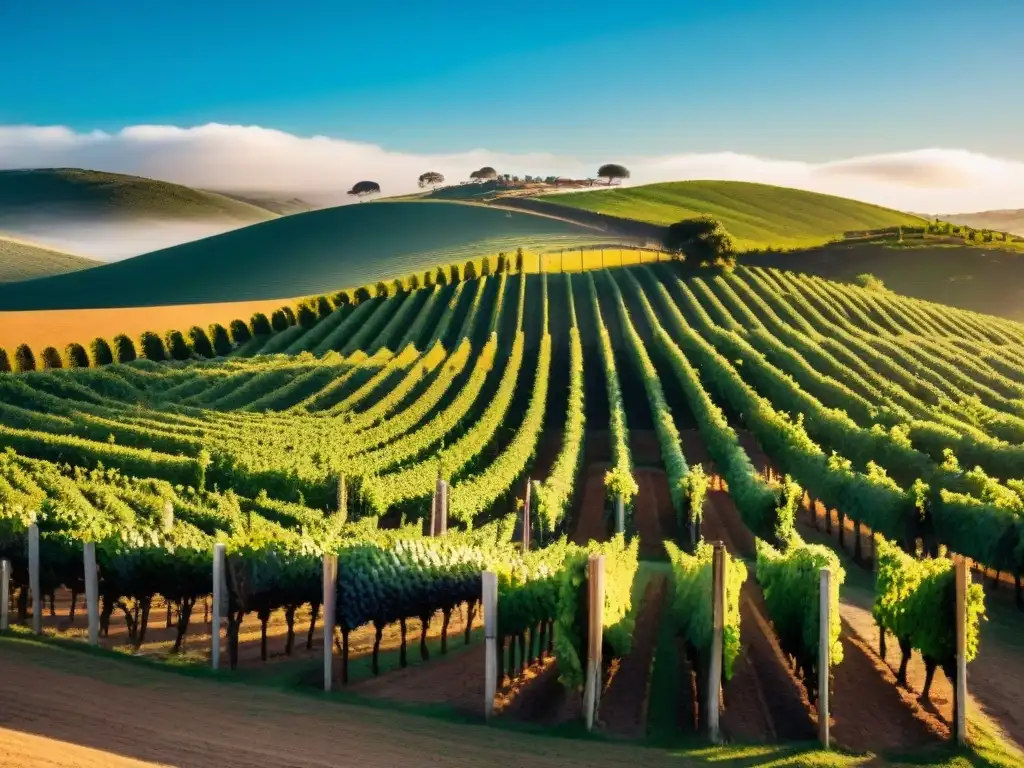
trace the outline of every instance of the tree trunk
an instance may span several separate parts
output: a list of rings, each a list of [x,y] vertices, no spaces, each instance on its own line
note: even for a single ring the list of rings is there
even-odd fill
[[[141,598],[141,614],[137,630],[137,634],[136,649],[140,648],[144,641],[148,625],[152,602],[152,596]]]
[[[261,623],[261,661],[266,662],[268,657],[267,640],[267,628],[271,612],[269,606],[264,606],[256,613]]]
[[[885,628],[880,626],[879,629],[879,654],[883,661],[885,660],[886,656],[886,632]]]
[[[51,590],[48,595],[49,601],[49,611],[50,617],[56,617],[55,602],[55,591]]]
[[[554,629],[555,625],[554,620],[549,622],[548,629],[548,636],[547,651],[549,655],[553,654],[554,650]]]
[[[472,627],[477,605],[477,603],[474,599],[473,601],[469,601],[467,611],[467,620],[465,630],[465,644],[469,645],[471,638]]]
[[[441,654],[447,654],[447,638],[448,628],[451,616],[452,610],[451,608],[445,608],[442,613],[443,617],[441,637],[441,643],[440,650]]]
[[[855,539],[853,556],[854,562],[861,563],[863,558],[862,546],[861,525],[860,519],[854,522],[854,533]]]
[[[545,641],[547,626],[547,621],[542,621],[539,626],[538,631],[537,656],[538,661],[544,658],[546,651]]]
[[[508,635],[509,644],[508,642],[509,651],[507,675],[510,681],[514,680],[516,676],[516,655],[515,651],[516,647],[516,635]]]
[[[313,640],[317,618],[320,610],[320,603],[313,603],[312,608],[311,619],[307,637],[307,651],[312,649]]]
[[[349,640],[349,630],[344,624],[341,628],[342,644],[342,683],[347,685],[348,681]]]
[[[102,608],[100,616],[100,629],[103,636],[109,637],[109,628],[110,618],[115,607],[114,602],[109,594],[104,594],[102,600]]]
[[[536,663],[538,659],[535,653],[536,628],[531,626],[528,631],[527,656],[530,664]]]
[[[910,658],[912,650],[910,643],[900,637],[899,642],[901,653],[901,660],[899,669],[897,673],[897,683],[903,687],[907,687],[907,668]]]
[[[22,584],[19,589],[17,605],[18,619],[21,624],[27,622],[28,616],[28,594],[29,590],[27,585]]]
[[[241,624],[244,618],[244,611],[237,609],[229,610],[228,633],[228,640],[230,667],[231,671],[237,669],[239,648],[239,633]]]
[[[421,624],[420,651],[421,659],[425,660],[429,659],[429,650],[427,644],[427,635],[432,615],[420,616]]]
[[[294,645],[294,621],[296,609],[296,605],[288,605],[285,609],[285,616],[287,628],[285,653],[289,656],[292,656]]]
[[[372,654],[372,672],[375,676],[379,674],[379,653],[383,629],[383,624],[374,621],[375,631],[375,636]]]
[[[399,619],[400,633],[400,668],[404,668],[407,667],[407,648],[406,644],[407,636],[407,630],[406,619],[403,617]]]
[[[526,655],[526,642],[525,633],[521,632],[518,636],[519,654],[519,664],[518,666],[520,676],[525,669],[528,663]]]
[[[826,504],[825,509],[825,529],[830,536],[833,531],[833,527],[831,511]]]
[[[177,653],[181,650],[183,640],[187,631],[196,598],[191,597],[183,599],[179,604],[177,626],[177,634],[174,647],[174,652]]]
[[[845,549],[845,522],[846,518],[845,514],[842,510],[838,510],[838,525],[839,543],[841,548]]]
[[[73,624],[75,620],[76,609],[76,605],[78,597],[78,592],[76,588],[72,588],[71,593],[71,599],[69,615],[69,623]]]
[[[924,686],[920,697],[923,702],[930,702],[930,690],[933,680],[936,667],[936,663],[932,660],[926,657],[924,661],[926,669],[926,676]]]

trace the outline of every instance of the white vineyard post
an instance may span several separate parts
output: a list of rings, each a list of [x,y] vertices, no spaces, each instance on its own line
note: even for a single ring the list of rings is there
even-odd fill
[[[32,632],[37,635],[42,634],[43,599],[41,593],[40,570],[40,550],[39,529],[37,524],[33,523],[28,528],[28,550],[30,585],[30,593],[32,600]]]
[[[336,591],[338,562],[336,555],[328,554],[323,557],[323,625],[324,647],[324,692],[330,692],[332,688],[333,674],[333,654],[337,596]]]
[[[528,477],[526,483],[522,525],[522,544],[524,552],[530,551],[531,545],[531,483]]]
[[[94,542],[85,542],[83,548],[83,556],[88,634],[88,641],[90,645],[95,646],[99,645],[99,614],[98,574],[96,554],[96,546]]]
[[[818,698],[819,738],[823,747],[828,750],[830,743],[830,712],[829,689],[831,644],[830,637],[831,615],[831,570],[823,567],[820,571],[819,608],[820,616],[818,660]]]
[[[9,560],[5,559],[0,560],[0,632],[9,629],[9,618],[10,596],[9,591],[11,575],[11,565]]]
[[[725,578],[727,553],[722,542],[714,543],[712,567],[712,632],[711,653],[709,663],[707,704],[708,720],[708,732],[710,740],[716,744],[721,742],[720,725],[721,682],[723,667],[724,637],[724,615],[726,582]]]
[[[961,557],[956,560],[955,568],[956,652],[956,708],[954,713],[955,725],[954,729],[957,742],[961,745],[966,744],[967,730],[967,716],[966,712],[967,692],[966,631],[966,599],[968,580],[968,564],[965,558]]]
[[[624,533],[625,521],[624,499],[620,493],[616,498],[616,533]]]
[[[584,714],[587,731],[592,730],[600,704],[602,661],[604,591],[604,571],[605,559],[603,555],[591,555],[588,561],[588,651],[584,697]]]
[[[226,545],[222,543],[214,544],[213,563],[212,588],[213,600],[211,622],[211,660],[213,669],[218,671],[220,662],[222,617],[225,609],[224,603],[225,563]]]
[[[492,571],[485,571],[482,575],[482,599],[484,616],[485,652],[485,673],[484,716],[488,719],[494,714],[494,699],[497,691],[498,669],[497,648],[496,641],[498,618],[498,607],[497,574]]]
[[[162,526],[164,533],[170,533],[173,528],[174,522],[174,512],[172,503],[170,501],[166,501],[163,507]]]

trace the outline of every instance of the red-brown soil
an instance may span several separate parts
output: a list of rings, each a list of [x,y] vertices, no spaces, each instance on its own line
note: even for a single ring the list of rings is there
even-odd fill
[[[495,765],[528,765],[534,768],[614,768],[630,764],[669,768],[680,765],[677,755],[615,744],[545,738],[513,732],[501,732],[393,711],[388,712],[251,686],[239,686],[194,679],[74,652],[3,640],[0,644],[0,761],[5,768],[119,768],[174,765],[186,768],[246,768],[275,765],[296,768],[355,765],[365,768],[418,768],[435,764],[453,768],[490,768]]]

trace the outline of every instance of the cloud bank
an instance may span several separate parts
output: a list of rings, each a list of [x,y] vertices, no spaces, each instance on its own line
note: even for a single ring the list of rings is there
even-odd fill
[[[485,165],[519,175],[592,176],[601,162],[614,161],[627,165],[632,172],[631,184],[690,179],[741,180],[768,183],[849,197],[912,212],[961,212],[1024,207],[1024,163],[957,149],[931,149],[840,159],[823,163],[784,161],[733,152],[652,156],[625,152],[619,156],[581,158],[541,153],[509,153],[481,148],[454,154],[418,154],[387,150],[379,146],[323,136],[304,137],[257,126],[209,124],[193,127],[142,125],[127,127],[115,133],[74,131],[62,126],[0,126],[0,168],[77,167],[141,175],[208,189],[243,192],[271,192],[346,203],[343,192],[359,179],[377,180],[387,196],[415,191],[418,174],[431,169],[443,173],[450,182],[467,178],[470,171]]]

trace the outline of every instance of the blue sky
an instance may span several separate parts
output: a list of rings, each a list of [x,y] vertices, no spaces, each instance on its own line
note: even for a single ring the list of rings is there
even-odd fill
[[[691,2],[686,0],[483,2],[414,2],[179,0],[169,3],[98,0],[0,0],[0,125],[65,125],[79,131],[152,123],[188,126],[211,122],[253,124],[304,135],[325,134],[415,153],[455,152],[480,147],[508,152],[548,152],[590,156],[731,150],[783,159],[819,160],[930,147],[953,147],[1024,160],[1024,87],[1024,1],[980,0],[971,3],[913,0],[861,0],[852,4],[809,0]]]

